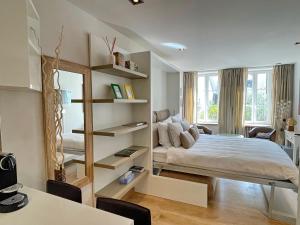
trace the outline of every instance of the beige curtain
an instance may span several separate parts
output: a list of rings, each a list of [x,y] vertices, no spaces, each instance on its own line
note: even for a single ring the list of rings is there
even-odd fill
[[[277,131],[277,142],[281,144],[283,143],[284,139],[284,133],[282,129],[281,131],[282,125],[282,123],[276,118],[276,114],[278,105],[278,103],[282,102],[285,103],[289,103],[291,108],[290,112],[288,113],[288,117],[292,116],[293,91],[294,75],[294,65],[292,64],[288,64],[284,65],[277,65],[273,67],[272,82],[272,96],[273,94],[272,101],[272,125]]]
[[[243,120],[244,104],[244,93],[245,85],[247,78],[247,69],[243,68],[236,68],[232,69],[226,69],[219,71],[220,87],[219,113],[219,133],[242,134],[243,132],[243,124],[244,118]]]
[[[190,123],[193,123],[194,121],[195,98],[195,86],[197,73],[195,72],[184,72],[183,77],[183,115],[186,120]]]

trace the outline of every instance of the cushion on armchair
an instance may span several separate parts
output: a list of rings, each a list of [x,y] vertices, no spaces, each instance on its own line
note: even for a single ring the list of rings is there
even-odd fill
[[[265,139],[270,139],[270,133],[264,133],[260,132],[256,134],[256,138]]]

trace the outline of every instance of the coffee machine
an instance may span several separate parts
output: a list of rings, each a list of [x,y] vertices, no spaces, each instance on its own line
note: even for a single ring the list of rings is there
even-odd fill
[[[19,192],[17,191],[23,186],[17,182],[17,165],[15,156],[11,153],[0,153],[0,213],[6,213],[15,211],[26,206],[28,202],[28,198],[27,195]]]

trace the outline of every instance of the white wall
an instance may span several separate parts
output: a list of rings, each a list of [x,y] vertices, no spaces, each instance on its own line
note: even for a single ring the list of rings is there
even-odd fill
[[[29,186],[41,189],[44,189],[45,170],[44,159],[43,125],[42,114],[42,97],[41,93],[33,92],[8,91],[0,90],[0,114],[2,118],[2,127],[3,145],[4,151],[15,152],[18,158],[19,176],[20,181]],[[118,40],[118,45],[126,50],[137,51],[141,51],[145,49],[111,28],[65,0],[33,0],[34,3],[39,13],[41,22],[41,43],[43,47],[43,53],[47,55],[54,56],[54,49],[57,44],[61,26],[64,25],[64,34],[61,57],[66,60],[85,65],[89,65],[88,44],[88,33],[94,33],[101,37],[107,35],[111,37],[116,36]]]
[[[27,91],[10,91],[0,90],[0,115],[2,119],[2,124],[1,124],[3,152],[12,152],[16,155],[17,159],[18,175],[19,181],[31,187],[42,189],[44,188],[45,180],[45,170],[43,129],[42,106],[42,97],[39,92]]]
[[[153,100],[152,103],[153,111],[157,111],[165,109],[170,109],[171,114],[180,113],[180,71],[176,69],[164,62],[158,57],[153,53],[152,58],[151,65],[152,63],[151,72],[151,76],[153,86],[152,89],[152,96]]]
[[[167,73],[163,71],[158,67],[153,67],[152,70],[152,80],[154,81],[155,87],[155,88],[152,94],[153,100],[153,110],[156,111],[162,110],[168,108],[167,103]]]
[[[167,107],[173,115],[174,115],[180,112],[180,73],[178,72],[174,72],[176,73],[167,73],[167,88],[166,86],[167,94]]]

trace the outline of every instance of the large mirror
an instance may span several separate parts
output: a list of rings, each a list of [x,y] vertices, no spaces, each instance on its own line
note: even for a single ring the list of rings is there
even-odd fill
[[[44,57],[43,80],[44,111],[45,117],[46,158],[48,174],[48,178],[62,181],[79,186],[83,186],[92,181],[92,136],[91,99],[90,76],[90,71],[88,67],[61,60],[59,61],[50,57]]]

